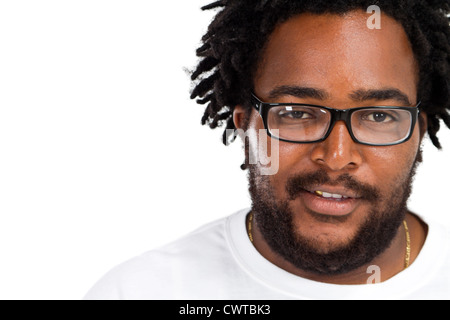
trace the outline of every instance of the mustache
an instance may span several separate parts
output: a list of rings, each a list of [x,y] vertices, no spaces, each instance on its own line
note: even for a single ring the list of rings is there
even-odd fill
[[[287,180],[286,187],[286,191],[291,201],[297,198],[301,192],[319,185],[342,186],[345,188],[358,194],[361,199],[371,202],[377,202],[380,198],[380,192],[377,188],[366,183],[361,182],[354,178],[349,174],[341,174],[337,179],[332,179],[325,170],[319,170],[315,172],[294,175]]]

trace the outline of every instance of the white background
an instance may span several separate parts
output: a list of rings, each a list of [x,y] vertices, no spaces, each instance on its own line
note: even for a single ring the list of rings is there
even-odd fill
[[[114,266],[136,255],[169,242],[206,223],[228,215],[249,205],[246,174],[239,169],[243,156],[240,142],[225,148],[220,142],[222,130],[213,131],[199,124],[204,109],[189,99],[191,85],[186,69],[192,69],[197,61],[194,53],[214,13],[199,11],[206,0],[141,1],[135,0],[55,0],[25,1],[0,1],[0,299],[80,299],[96,281]],[[425,161],[420,168],[410,206],[416,212],[450,226],[450,214],[446,181],[450,179],[448,168],[450,157],[450,134],[445,129],[441,134],[444,150],[440,153],[426,140],[424,149]]]

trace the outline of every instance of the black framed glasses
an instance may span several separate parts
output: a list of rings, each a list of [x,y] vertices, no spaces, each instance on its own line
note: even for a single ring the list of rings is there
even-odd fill
[[[283,141],[295,143],[315,143],[325,141],[332,131],[337,121],[344,121],[352,139],[357,143],[374,146],[389,146],[403,143],[411,139],[419,113],[420,102],[414,107],[379,106],[354,108],[342,110],[316,105],[292,103],[264,103],[252,93],[252,104],[262,118],[268,136]]]

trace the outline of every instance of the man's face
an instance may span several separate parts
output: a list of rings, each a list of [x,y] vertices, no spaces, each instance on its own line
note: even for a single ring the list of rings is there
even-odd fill
[[[258,164],[250,168],[250,189],[256,221],[265,239],[274,250],[299,267],[320,273],[344,272],[364,264],[388,247],[404,217],[414,169],[419,154],[421,135],[418,124],[410,140],[399,145],[382,147],[362,145],[353,141],[344,123],[339,120],[326,141],[309,144],[298,144],[279,141],[279,159],[277,175],[260,176]],[[338,109],[345,109],[368,106],[406,106],[400,95],[382,94],[388,89],[403,93],[415,107],[417,92],[418,72],[411,46],[401,25],[386,15],[381,16],[381,30],[372,30],[367,27],[368,15],[361,11],[354,11],[344,16],[303,14],[292,18],[278,27],[270,37],[258,67],[254,81],[255,94],[264,102],[281,103],[300,103],[326,106]],[[261,117],[253,111],[247,127],[256,133],[250,139],[250,152],[255,149],[260,129],[264,129]],[[331,199],[315,195],[314,191],[346,196],[350,199]],[[323,95],[304,94],[309,90],[289,90],[279,90],[286,87],[293,88],[308,88]],[[308,257],[313,261],[323,259],[320,266],[307,265]]]

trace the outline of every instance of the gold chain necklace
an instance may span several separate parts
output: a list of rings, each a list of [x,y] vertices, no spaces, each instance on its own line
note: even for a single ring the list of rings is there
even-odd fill
[[[404,219],[403,224],[406,235],[406,252],[404,264],[404,269],[408,268],[410,264],[411,254],[411,239],[407,222]],[[253,213],[251,212],[249,216],[247,229],[248,235],[249,238],[252,243],[254,242],[252,231]]]
[[[404,219],[403,223],[406,235],[406,244],[407,242],[406,249],[406,254],[405,258],[404,269],[406,269],[408,268],[410,264],[411,252],[411,240],[407,222]]]

